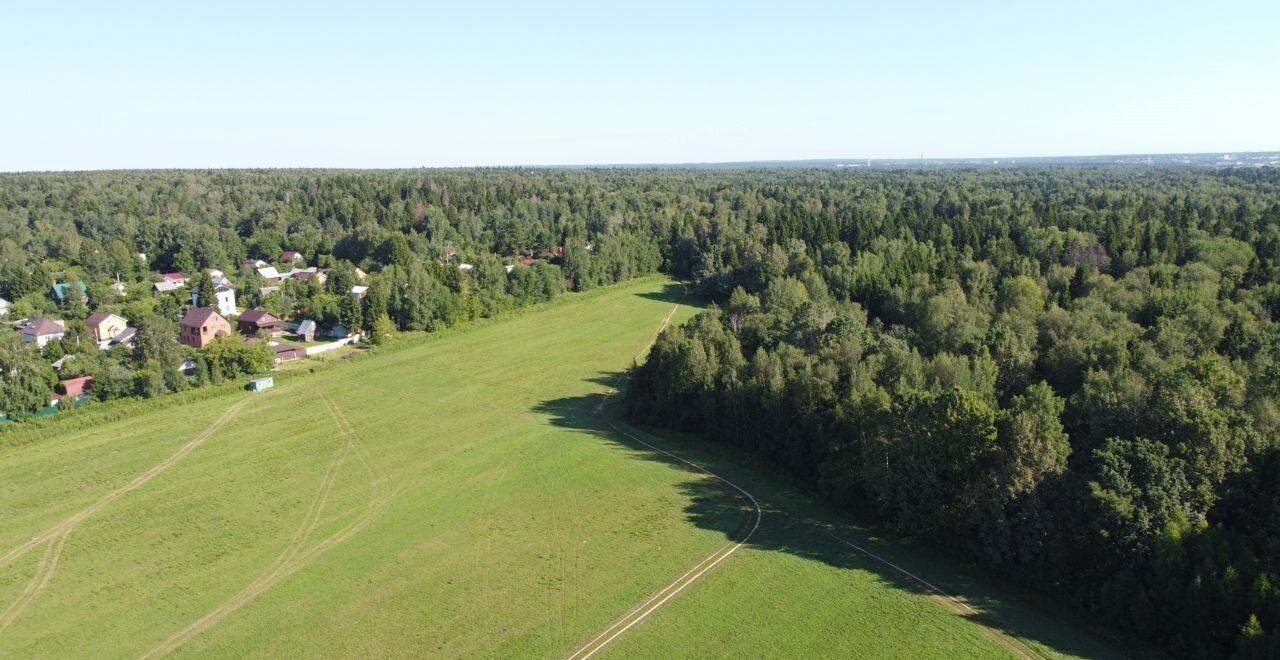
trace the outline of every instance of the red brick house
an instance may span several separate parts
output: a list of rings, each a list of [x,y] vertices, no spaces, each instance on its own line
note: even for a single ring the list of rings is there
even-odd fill
[[[196,348],[202,348],[210,343],[217,337],[231,335],[231,325],[225,318],[212,309],[208,308],[191,308],[180,322],[180,343]]]

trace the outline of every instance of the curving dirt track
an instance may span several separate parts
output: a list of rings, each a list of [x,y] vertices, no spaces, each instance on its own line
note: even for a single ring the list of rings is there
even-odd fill
[[[376,513],[388,504],[392,499],[386,488],[386,477],[377,468],[368,452],[335,402],[326,395],[323,402],[344,440],[332,459],[316,493],[291,541],[263,574],[230,599],[174,634],[141,657],[145,659],[163,657],[232,614],[330,549],[348,540],[367,525]],[[348,457],[353,455],[367,473],[372,490],[368,505],[362,514],[343,528],[309,548],[303,549],[317,527],[341,469]]]
[[[22,593],[0,613],[0,633],[16,620],[47,586],[56,572],[62,552],[68,538],[79,524],[119,498],[139,488],[170,468],[204,443],[234,417],[250,400],[244,399],[231,407],[202,432],[167,458],[148,469],[125,485],[109,493],[90,505],[28,541],[0,556],[0,566],[8,565],[40,546],[47,545],[45,552],[38,564],[35,573]]]

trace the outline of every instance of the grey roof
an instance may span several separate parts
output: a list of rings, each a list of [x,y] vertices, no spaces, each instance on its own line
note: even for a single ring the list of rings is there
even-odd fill
[[[313,333],[317,330],[316,323],[312,320],[308,319],[303,321],[298,325],[297,332],[299,334],[305,334],[309,332]]]
[[[133,327],[127,327],[111,339],[111,343],[115,345],[127,344],[135,338],[137,331],[137,329]]]

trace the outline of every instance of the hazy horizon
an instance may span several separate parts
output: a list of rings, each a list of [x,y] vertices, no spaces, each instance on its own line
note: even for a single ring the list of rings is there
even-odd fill
[[[1012,156],[989,156],[930,157],[876,158],[854,157],[828,158],[765,159],[732,161],[557,163],[516,163],[479,165],[367,166],[315,166],[309,165],[287,166],[254,165],[217,167],[150,167],[18,170],[0,170],[0,174],[28,174],[126,171],[342,170],[361,171],[501,169],[519,169],[704,168],[751,166],[805,168],[839,164],[854,168],[866,163],[888,167],[908,168],[915,163],[956,165],[973,164],[1017,165],[1019,160],[1029,165],[1042,164],[1082,165],[1098,164],[1100,159],[1134,165],[1145,164],[1138,160],[1122,161],[1117,159],[1169,159],[1153,161],[1151,165],[1178,164],[1174,159],[1199,159],[1189,164],[1204,166],[1221,162],[1228,165],[1241,164],[1242,156],[1261,161],[1263,155],[1269,166],[1280,166],[1280,149],[1192,152]]]
[[[1084,157],[1105,155],[1257,152],[1280,146],[1280,87],[1269,83],[1280,60],[1270,35],[1280,20],[1280,10],[1265,2],[1244,2],[1225,12],[1197,3],[1087,3],[1064,7],[1034,7],[1003,1],[975,7],[928,1],[893,7],[862,3],[806,2],[783,11],[761,3],[655,3],[626,7],[567,2],[536,6],[502,2],[436,6],[381,1],[354,9],[339,3],[289,3],[263,8],[247,2],[189,8],[149,2],[123,8],[83,4],[11,7],[1,12],[9,29],[0,53],[10,64],[0,76],[12,98],[0,107],[0,171],[66,171],[112,169],[555,167],[814,160]]]

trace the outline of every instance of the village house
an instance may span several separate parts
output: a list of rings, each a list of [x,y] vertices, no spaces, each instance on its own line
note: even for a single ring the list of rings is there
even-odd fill
[[[303,269],[293,269],[290,274],[292,278],[301,281],[310,281],[314,279],[319,285],[323,286],[327,280],[327,275],[325,271],[314,267]]]
[[[296,333],[301,340],[306,342],[310,342],[314,341],[317,328],[317,324],[313,320],[307,319],[299,323]]]
[[[180,322],[180,335],[179,340],[182,344],[196,348],[202,348],[210,343],[217,337],[231,335],[231,325],[226,319],[213,309],[207,308],[192,308],[184,316]]]
[[[127,319],[112,313],[99,311],[92,314],[85,320],[85,324],[96,342],[103,348],[107,348],[107,344],[127,328]]]
[[[52,398],[52,402],[55,406],[64,399],[69,398],[75,401],[85,397],[94,380],[93,376],[86,375],[62,381],[58,384]]]
[[[109,288],[116,293],[119,298],[127,298],[127,292],[126,285],[119,281],[117,281],[110,284]]]
[[[297,251],[286,250],[282,252],[279,258],[279,263],[291,263],[303,261],[303,256]]]
[[[188,279],[183,272],[172,272],[161,275],[163,280],[171,283],[177,287],[181,287],[187,285]]]
[[[180,287],[169,280],[161,280],[161,281],[153,283],[153,290],[158,293],[169,292],[175,291]]]
[[[258,337],[277,336],[283,333],[283,321],[279,318],[267,311],[258,309],[244,311],[237,319],[237,325],[240,332],[249,337]]]
[[[247,266],[251,268],[256,269],[267,267],[269,265],[266,261],[259,259],[248,259],[243,263]]]
[[[367,273],[358,267],[353,270],[355,276],[357,280],[362,282],[367,279]]]
[[[225,316],[236,314],[236,300],[235,291],[230,285],[230,281],[223,278],[221,284],[217,284],[215,278],[215,299],[212,304],[206,305],[214,308],[221,314]],[[192,306],[202,306],[202,302],[199,299],[199,291],[194,289],[191,293]]]
[[[7,316],[11,309],[11,302],[5,299],[0,298],[0,316]]]
[[[458,269],[464,271],[469,271],[474,269],[474,265],[469,263],[458,263]]]
[[[87,302],[88,298],[86,286],[83,281],[77,281],[73,283],[55,283],[52,287],[51,293],[53,300],[59,304],[64,304],[71,300],[73,290],[78,290],[79,298],[81,302]]]
[[[256,271],[263,279],[280,281],[289,277],[289,273],[281,273],[273,266],[265,266],[257,269]]]
[[[62,339],[65,333],[65,327],[61,322],[39,317],[34,317],[21,330],[22,339],[24,343],[35,343],[38,347],[43,348],[51,341]]]
[[[360,285],[353,285],[350,290],[350,295],[358,302],[362,301],[366,295],[369,288],[368,286]]]

